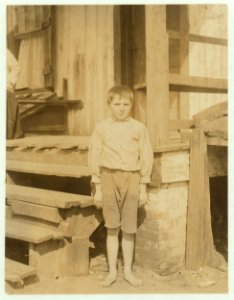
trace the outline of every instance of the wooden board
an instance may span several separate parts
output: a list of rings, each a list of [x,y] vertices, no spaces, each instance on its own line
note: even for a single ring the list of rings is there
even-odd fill
[[[32,136],[26,137],[19,139],[7,140],[6,144],[7,148],[15,148],[19,147],[28,148],[42,149],[47,148],[55,148],[59,149],[64,147],[65,145],[68,149],[69,148],[77,147],[83,149],[88,149],[89,142],[90,138],[89,136],[70,136],[62,135],[56,136],[46,135],[42,137],[40,136]]]
[[[204,36],[196,34],[183,33],[173,30],[167,30],[169,37],[175,39],[184,40],[188,42],[190,41],[195,42],[209,44],[213,44],[218,45],[227,46],[227,39],[223,38],[219,38],[210,36]]]
[[[20,276],[12,273],[6,270],[5,271],[5,280],[8,281],[12,282],[13,283],[20,283],[23,287],[23,283],[22,280]]]
[[[8,274],[14,275],[20,278],[21,279],[34,275],[36,275],[37,271],[34,267],[17,262],[10,259],[5,258],[5,270],[7,273]],[[11,281],[10,278],[9,281]]]
[[[169,152],[183,150],[189,150],[190,148],[190,142],[184,142],[182,143],[178,143],[164,144],[157,146],[153,147],[153,151],[156,153],[165,152]]]
[[[188,181],[189,179],[189,152],[187,151],[173,151],[175,152],[171,152],[163,153],[161,156],[161,177],[162,183],[167,183],[183,181]]]
[[[35,174],[50,175],[60,176],[65,177],[70,177],[79,178],[84,176],[88,176],[90,175],[88,167],[84,166],[77,166],[53,164],[44,163],[24,162],[13,160],[7,160],[6,167],[7,171],[11,171],[18,172]]]
[[[187,229],[186,254],[186,269],[197,269],[204,264],[205,249],[204,248],[204,220],[205,214],[204,209],[203,202],[208,200],[204,198],[205,194],[205,173],[206,165],[205,161],[206,151],[206,147],[204,133],[198,129],[195,129],[193,134],[191,147],[190,166],[190,174],[189,193],[188,206]]]
[[[173,74],[169,74],[169,78],[170,90],[173,91],[193,92],[222,93],[227,93],[228,88],[228,84],[226,79],[221,79],[204,77],[192,76],[181,75]]]
[[[187,40],[181,39],[179,42],[179,73],[183,75],[188,75],[189,73],[189,41]],[[180,33],[183,34],[188,34],[189,32],[189,6],[187,5],[180,5],[179,8],[179,23]],[[180,93],[179,96],[179,114],[181,119],[188,119],[189,117],[189,97],[188,93]]]
[[[196,127],[200,127],[201,125],[202,124],[207,121],[210,121],[224,117],[228,115],[228,105],[227,101],[225,101],[214,105],[213,106],[201,111],[193,116],[193,120]]]
[[[12,213],[18,215],[29,216],[59,224],[62,220],[62,219],[57,208],[40,205],[25,202],[16,200],[12,200],[8,199],[7,204],[11,205]]]
[[[14,199],[31,203],[43,205],[52,207],[63,208],[67,209],[76,206],[86,207],[87,206],[93,205],[93,198],[89,196],[75,194],[55,191],[30,187],[21,186],[15,185],[11,185],[7,184],[6,189],[6,195],[8,199]]]
[[[207,150],[206,139],[204,133],[201,129],[194,129],[191,146],[190,165],[191,170],[190,174],[189,193],[187,219],[187,228],[186,235],[187,233],[186,246],[186,268],[189,269],[196,270],[205,265],[216,267],[224,263],[224,258],[215,250],[211,225],[210,197]]]
[[[41,243],[45,241],[56,239],[62,239],[64,235],[59,232],[54,231],[47,229],[42,228],[38,226],[32,225],[30,225],[26,223],[14,220],[6,220],[6,237],[14,239],[22,240],[28,242],[37,244]]]
[[[225,140],[229,139],[228,138],[228,119],[227,117],[223,117],[218,119],[210,121],[211,122],[206,122],[203,127],[204,133],[209,137],[219,137]]]
[[[169,130],[168,126],[169,112],[169,82],[168,76],[169,68],[168,45],[168,37],[166,31],[166,5],[158,5],[152,6],[145,6],[146,34],[146,68],[147,102],[147,126],[151,142],[153,146],[167,143],[169,139]]]

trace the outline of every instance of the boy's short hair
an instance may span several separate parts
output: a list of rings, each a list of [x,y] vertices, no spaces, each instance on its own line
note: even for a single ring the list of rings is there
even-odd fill
[[[133,103],[134,98],[134,94],[132,89],[126,86],[121,86],[115,86],[111,88],[108,92],[107,97],[107,103],[110,104],[115,96],[118,95],[121,97],[123,97],[127,98]]]

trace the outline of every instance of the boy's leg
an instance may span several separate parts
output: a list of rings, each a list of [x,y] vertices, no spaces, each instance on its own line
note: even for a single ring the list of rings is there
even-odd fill
[[[138,278],[133,274],[132,269],[133,258],[134,246],[134,241],[135,237],[134,234],[130,234],[122,231],[122,247],[124,262],[124,276],[125,280],[129,282],[130,284],[134,286],[138,286],[142,285],[142,280]]]
[[[106,242],[107,246],[107,254],[109,270],[109,273],[102,285],[106,287],[110,286],[110,285],[116,281],[117,277],[117,260],[119,245],[118,234],[119,236],[119,228],[115,229],[107,229],[107,238]]]

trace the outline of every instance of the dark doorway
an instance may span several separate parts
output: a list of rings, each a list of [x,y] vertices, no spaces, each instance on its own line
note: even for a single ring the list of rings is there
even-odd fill
[[[227,176],[221,176],[217,177],[210,177],[210,188],[211,210],[211,215],[212,227],[214,242],[217,251],[223,255],[227,262],[228,256],[228,216],[227,212],[228,202],[228,185]]]

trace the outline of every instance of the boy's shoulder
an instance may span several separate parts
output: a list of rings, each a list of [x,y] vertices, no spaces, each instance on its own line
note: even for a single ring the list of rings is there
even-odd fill
[[[130,118],[130,122],[132,123],[134,127],[136,127],[141,130],[146,128],[144,124],[141,122],[133,118]]]

